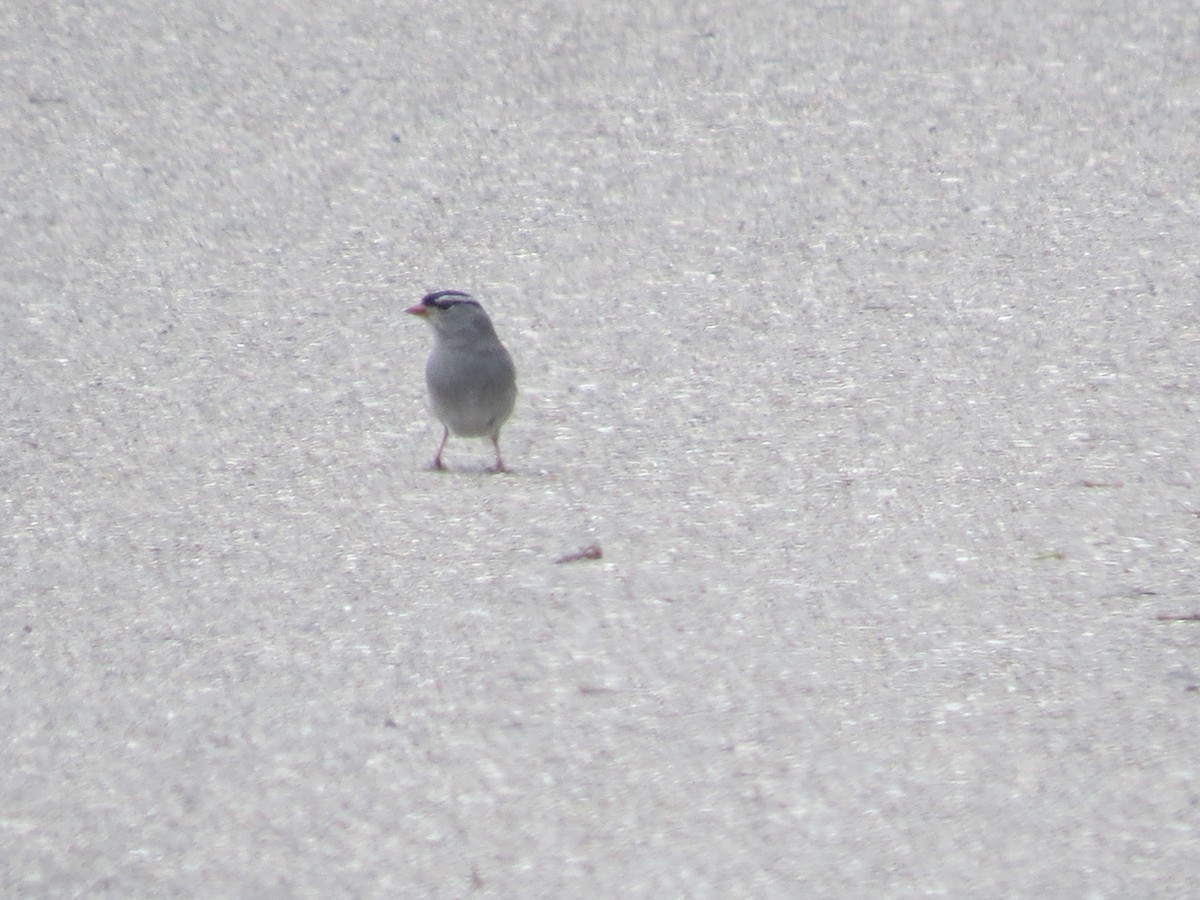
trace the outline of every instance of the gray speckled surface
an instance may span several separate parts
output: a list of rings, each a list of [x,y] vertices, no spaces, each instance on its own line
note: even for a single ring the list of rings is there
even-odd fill
[[[953,4],[936,2],[719,6],[413,3],[109,3],[5,5],[0,157],[0,573],[0,887],[5,896],[954,896],[1186,897],[1200,893],[1200,624],[1155,618],[1200,612],[1200,151],[1200,14],[1190,2]],[[513,476],[482,476],[486,444],[453,442],[450,476],[424,471],[440,433],[424,408],[421,368],[429,337],[401,309],[436,286],[476,291],[517,359],[523,395],[504,441]],[[552,561],[595,540],[604,559],[562,566]]]

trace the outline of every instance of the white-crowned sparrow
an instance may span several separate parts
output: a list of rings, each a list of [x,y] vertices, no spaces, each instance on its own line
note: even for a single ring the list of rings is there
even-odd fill
[[[506,471],[499,449],[499,430],[513,412],[517,391],[514,365],[510,355],[497,336],[491,320],[476,300],[463,291],[443,290],[430,293],[405,312],[422,317],[434,328],[434,344],[426,364],[425,374],[433,411],[444,426],[444,434],[432,464],[435,469],[444,469],[442,454],[451,433],[467,437],[490,437],[495,449],[496,461],[493,471]]]

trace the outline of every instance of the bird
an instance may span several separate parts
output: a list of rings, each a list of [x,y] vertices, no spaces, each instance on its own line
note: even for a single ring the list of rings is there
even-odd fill
[[[451,434],[463,437],[489,437],[495,450],[495,464],[488,471],[506,472],[499,445],[499,431],[511,415],[517,398],[516,372],[512,357],[498,337],[491,320],[478,301],[469,294],[458,290],[438,290],[425,295],[419,303],[406,309],[407,313],[421,317],[433,327],[434,343],[426,363],[425,374],[432,410],[444,427],[443,436],[431,465],[433,470],[444,471],[443,452]]]

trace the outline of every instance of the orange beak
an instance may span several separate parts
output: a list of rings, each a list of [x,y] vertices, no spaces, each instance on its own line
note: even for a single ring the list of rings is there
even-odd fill
[[[423,304],[418,304],[406,309],[405,312],[413,315],[422,316],[426,316],[428,313],[427,309]]]

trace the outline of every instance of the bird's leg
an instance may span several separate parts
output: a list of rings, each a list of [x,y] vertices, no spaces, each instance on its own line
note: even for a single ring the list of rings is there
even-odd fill
[[[431,465],[431,468],[437,471],[444,471],[446,468],[442,460],[443,451],[448,441],[449,435],[449,431],[448,427],[444,427],[444,434]]]
[[[502,459],[499,446],[499,431],[491,435],[491,440],[494,446],[496,458],[496,463],[489,471],[496,473],[504,473],[508,471]]]

